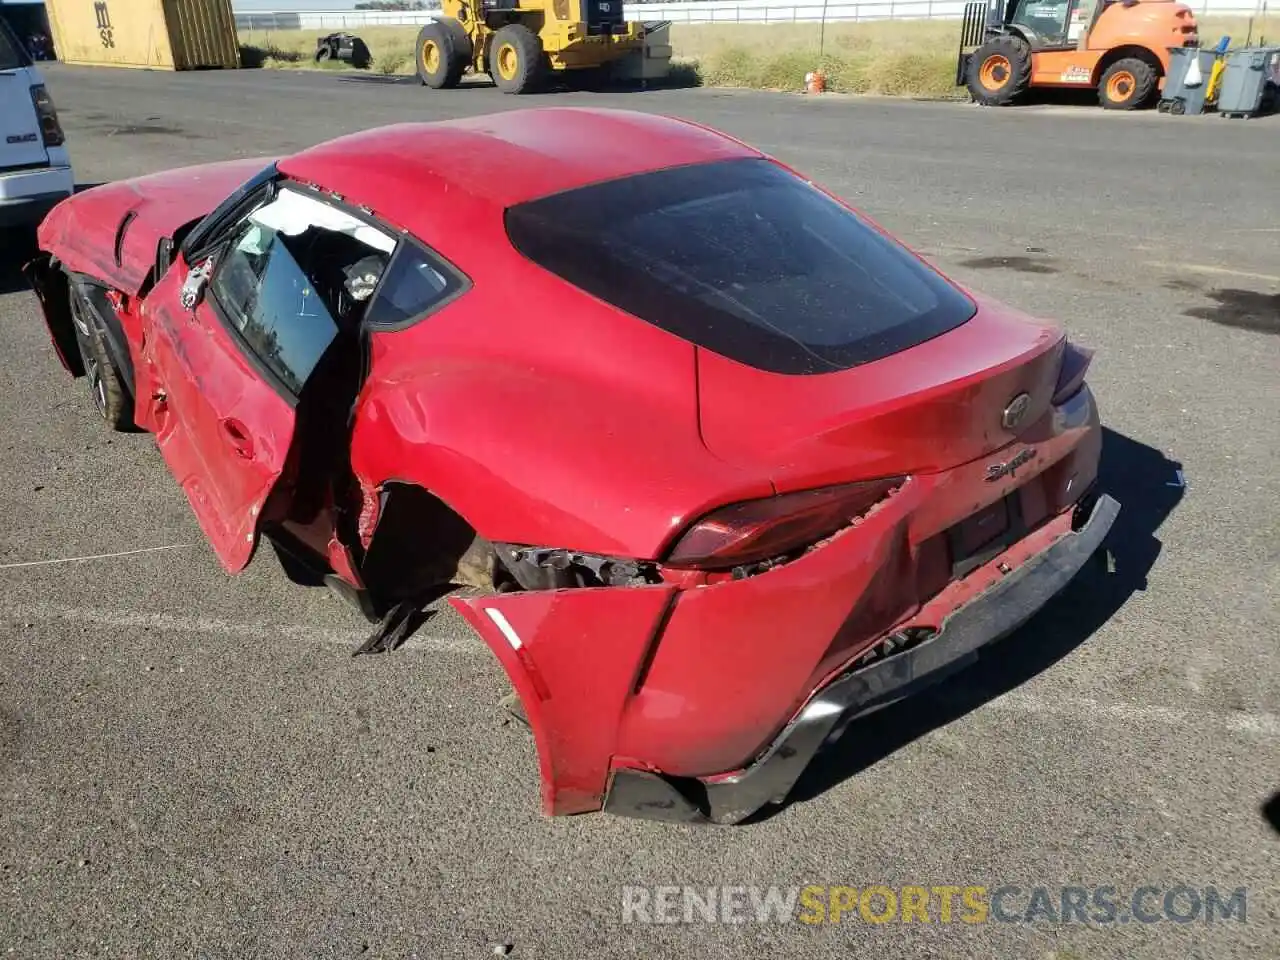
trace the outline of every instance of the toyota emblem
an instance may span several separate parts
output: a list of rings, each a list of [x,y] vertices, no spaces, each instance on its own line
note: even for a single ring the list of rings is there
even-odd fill
[[[1001,422],[1004,428],[1011,431],[1017,428],[1021,423],[1030,407],[1031,401],[1030,395],[1024,392],[1015,396],[1004,409]]]

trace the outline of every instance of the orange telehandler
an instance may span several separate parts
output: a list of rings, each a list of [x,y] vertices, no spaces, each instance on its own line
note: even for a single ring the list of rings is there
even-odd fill
[[[989,106],[1013,103],[1030,88],[1069,87],[1096,89],[1103,108],[1128,110],[1147,105],[1162,86],[1169,64],[1169,47],[1199,46],[1198,25],[1191,8],[1175,0],[978,0],[965,5],[956,83],[967,86],[975,101]]]

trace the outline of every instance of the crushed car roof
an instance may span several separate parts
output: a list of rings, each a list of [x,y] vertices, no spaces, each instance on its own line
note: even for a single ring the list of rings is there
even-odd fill
[[[280,169],[292,178],[317,184],[348,199],[390,213],[385,201],[394,196],[397,205],[411,206],[416,196],[455,191],[505,207],[587,184],[680,165],[761,154],[730,137],[688,121],[622,109],[553,107],[525,109],[456,120],[394,124],[327,141],[280,161]],[[412,212],[398,209],[396,219],[412,229]]]

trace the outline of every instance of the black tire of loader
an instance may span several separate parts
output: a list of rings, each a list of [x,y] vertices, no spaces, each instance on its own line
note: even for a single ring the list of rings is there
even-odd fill
[[[496,85],[502,92],[510,94],[524,94],[538,90],[544,75],[544,58],[541,41],[535,33],[523,24],[507,24],[498,30],[491,41],[489,59],[489,71]],[[499,59],[507,46],[515,51],[517,59],[515,70],[512,76],[504,78],[498,64]]]
[[[424,24],[418,35],[415,56],[417,72],[421,83],[434,89],[449,89],[457,87],[471,58],[471,42],[460,22],[450,17]],[[429,70],[426,63],[425,51],[428,43],[434,44],[439,54],[439,60],[434,71]]]
[[[985,43],[974,52],[970,59],[966,81],[968,90],[975,101],[988,106],[1002,106],[1011,104],[1024,95],[1030,84],[1031,74],[1031,48],[1022,38],[1009,34],[995,37]],[[981,79],[983,66],[990,58],[1000,56],[1008,62],[1008,76],[998,88],[993,89],[985,85]]]

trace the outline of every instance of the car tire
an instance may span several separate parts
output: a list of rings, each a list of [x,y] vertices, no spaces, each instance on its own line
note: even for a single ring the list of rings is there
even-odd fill
[[[315,60],[319,62],[329,61],[332,57],[332,48],[327,44],[317,49],[315,56]]]
[[[510,94],[524,94],[537,90],[543,75],[543,52],[541,42],[534,32],[522,24],[508,24],[497,31],[492,39],[488,59],[489,71],[496,85],[502,92]]]
[[[94,408],[110,428],[118,432],[132,432],[136,430],[132,414],[132,398],[110,356],[100,331],[92,320],[89,308],[73,284],[70,295],[73,324],[85,374]]]
[[[458,85],[471,58],[470,41],[460,23],[451,17],[424,25],[419,33],[416,46],[416,68],[421,83],[434,89],[451,89]]]
[[[1134,110],[1146,105],[1155,93],[1157,84],[1156,70],[1147,61],[1136,58],[1124,58],[1110,65],[1100,78],[1098,88],[1099,102],[1104,109],[1121,110]]]
[[[973,99],[980,104],[991,106],[1009,105],[1022,96],[1030,85],[1031,71],[1031,53],[1029,45],[1021,38],[1013,35],[1001,35],[990,40],[977,49],[970,58],[967,81],[967,87]]]

